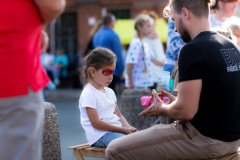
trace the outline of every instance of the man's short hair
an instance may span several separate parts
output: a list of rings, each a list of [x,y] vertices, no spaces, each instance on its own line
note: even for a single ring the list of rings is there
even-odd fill
[[[165,17],[170,16],[170,7],[174,8],[175,11],[180,14],[182,12],[182,8],[184,8],[184,7],[191,11],[196,17],[201,17],[210,15],[209,14],[209,6],[211,2],[211,0],[170,0],[169,6],[165,7],[164,12],[165,13],[163,13]]]
[[[103,25],[109,25],[115,18],[115,16],[113,14],[109,13],[107,15],[103,17],[102,21]]]

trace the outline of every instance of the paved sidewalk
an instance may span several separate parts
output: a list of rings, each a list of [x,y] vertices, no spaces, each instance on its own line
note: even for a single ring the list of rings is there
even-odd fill
[[[73,89],[69,88],[71,89],[66,88],[68,89],[63,89],[49,90],[45,90],[45,94],[47,99],[55,99],[53,100],[62,99],[66,99],[64,100],[69,99],[67,100],[79,99],[80,95],[82,91],[82,89]]]
[[[60,89],[52,90],[54,91],[48,90],[46,89],[45,91],[46,99],[51,99],[55,100],[59,99],[68,100],[72,100],[79,99],[80,97],[81,91],[82,93],[82,89],[75,89],[67,88],[65,89]],[[120,104],[120,100],[122,92],[123,91],[118,91],[116,95],[117,96],[118,104]]]

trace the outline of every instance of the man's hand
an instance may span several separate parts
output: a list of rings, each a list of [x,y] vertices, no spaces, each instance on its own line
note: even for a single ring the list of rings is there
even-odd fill
[[[176,97],[171,94],[168,92],[164,90],[162,91],[164,95],[166,95],[169,99],[167,103],[165,104],[170,104],[177,99],[176,98]]]
[[[152,116],[161,116],[161,105],[164,103],[160,98],[156,92],[156,90],[152,90],[153,99],[153,103],[145,110],[140,113],[139,116],[143,116],[147,117]]]

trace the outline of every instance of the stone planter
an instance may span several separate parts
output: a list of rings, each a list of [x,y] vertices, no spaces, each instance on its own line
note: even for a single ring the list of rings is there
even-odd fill
[[[42,160],[61,160],[61,151],[60,142],[59,131],[58,116],[57,114],[55,105],[51,103],[45,102],[44,101],[43,106],[45,109],[45,115],[43,132],[42,145]]]
[[[144,108],[141,104],[140,99],[142,96],[150,96],[151,94],[151,90],[149,89],[126,89],[122,92],[121,99],[121,112],[127,120],[130,125],[137,128],[138,130],[142,130],[151,127],[151,117],[145,118],[147,117],[142,117],[138,116],[139,113],[144,110]]]

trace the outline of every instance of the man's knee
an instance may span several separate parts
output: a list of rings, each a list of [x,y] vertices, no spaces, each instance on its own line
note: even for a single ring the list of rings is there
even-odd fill
[[[115,140],[111,141],[107,147],[106,149],[105,156],[106,154],[106,159],[109,160],[117,159],[117,157],[115,157],[119,154],[116,153],[116,148],[117,150],[118,142],[116,138]]]

